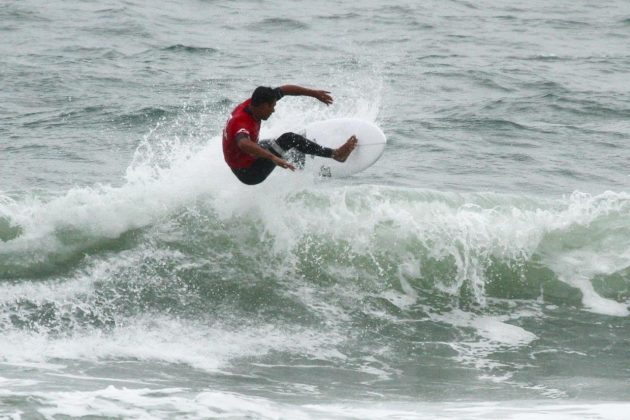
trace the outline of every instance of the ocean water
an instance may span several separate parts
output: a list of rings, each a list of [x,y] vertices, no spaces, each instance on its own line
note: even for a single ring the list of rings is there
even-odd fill
[[[262,0],[110,1],[2,1],[0,10],[0,419],[197,419],[628,419],[630,406],[630,102],[630,4],[625,0],[444,1],[368,0],[363,2]],[[329,108],[310,98],[284,98],[261,132],[269,138],[326,118],[357,117],[377,123],[389,138],[385,154],[370,169],[349,178],[328,180],[277,169],[265,183],[252,188],[239,183],[223,162],[219,137],[229,111],[258,85],[298,84],[331,91],[335,101]]]

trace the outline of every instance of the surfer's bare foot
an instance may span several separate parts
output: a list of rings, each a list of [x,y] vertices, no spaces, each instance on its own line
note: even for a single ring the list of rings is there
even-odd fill
[[[355,148],[357,144],[358,140],[355,135],[352,135],[343,145],[333,151],[332,158],[340,162],[345,162],[349,155]]]

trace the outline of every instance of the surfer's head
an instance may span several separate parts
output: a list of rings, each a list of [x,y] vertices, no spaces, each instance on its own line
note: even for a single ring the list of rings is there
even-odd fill
[[[257,119],[263,120],[267,120],[275,110],[276,101],[278,96],[275,90],[269,87],[259,86],[254,91],[251,98],[251,108],[252,112]]]

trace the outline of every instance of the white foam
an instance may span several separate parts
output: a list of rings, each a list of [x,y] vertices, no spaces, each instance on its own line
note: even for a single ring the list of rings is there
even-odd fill
[[[536,335],[522,328],[514,325],[503,322],[509,318],[501,317],[481,316],[474,319],[469,325],[474,327],[481,336],[493,342],[514,346],[526,345],[537,339]]]
[[[127,231],[152,224],[161,218],[171,214],[212,191],[208,179],[212,179],[212,171],[207,168],[218,168],[217,160],[211,151],[217,139],[209,145],[197,151],[186,164],[164,170],[160,178],[149,180],[143,179],[141,175],[119,187],[103,185],[90,188],[76,188],[69,191],[64,195],[45,202],[37,200],[4,206],[2,212],[22,228],[22,234],[15,239],[5,242],[0,242],[0,254],[14,254],[27,253],[37,258],[45,258],[49,252],[62,252],[67,248],[85,246],[81,243],[69,245],[61,243],[55,234],[61,229],[73,229],[89,237],[104,238],[115,238]]]
[[[272,350],[299,353],[322,359],[334,359],[341,355],[335,348],[341,338],[333,334],[323,335],[309,330],[282,330],[271,325],[244,326],[235,330],[216,325],[200,325],[194,322],[171,318],[164,316],[147,316],[126,320],[126,324],[108,333],[97,330],[76,333],[72,336],[55,338],[41,334],[18,331],[5,332],[0,337],[0,360],[11,365],[28,365],[44,368],[50,365],[48,361],[52,359],[59,361],[70,360],[92,361],[121,359],[161,361],[169,363],[181,363],[210,372],[216,372],[229,365],[230,361],[237,358],[261,356]]]
[[[630,240],[623,232],[617,235],[606,226],[607,220],[612,217],[613,226],[626,220],[630,205],[630,195],[607,193],[593,197],[577,193],[565,200],[530,201],[518,208],[509,196],[441,193],[389,187],[365,186],[341,186],[331,187],[311,186],[307,195],[288,194],[284,199],[270,191],[271,200],[263,199],[257,213],[269,234],[275,238],[274,246],[278,254],[289,254],[305,235],[314,234],[335,242],[349,242],[349,251],[362,255],[372,255],[387,251],[402,257],[401,278],[409,277],[408,270],[420,272],[421,255],[408,254],[411,247],[427,249],[430,257],[439,260],[451,259],[457,267],[454,278],[444,280],[438,286],[446,292],[456,294],[464,284],[471,285],[478,302],[485,304],[486,271],[495,259],[517,266],[528,261],[536,254],[541,254],[549,267],[553,269],[561,280],[579,288],[584,292],[584,306],[604,314],[627,315],[626,305],[600,298],[589,286],[594,274],[610,274],[630,266]],[[569,259],[575,250],[567,249],[575,228],[586,229],[593,239],[582,245],[580,264],[562,264],[563,259]],[[576,270],[584,281],[575,281],[571,279]],[[488,199],[497,203],[494,207],[487,207]],[[562,246],[554,246],[555,238],[559,238]]]
[[[606,250],[599,247],[595,250],[584,250],[574,251],[570,250],[558,255],[548,263],[559,275],[560,280],[577,288],[582,292],[582,301],[586,309],[596,313],[613,316],[626,316],[630,313],[626,304],[602,297],[595,290],[591,281],[596,275],[608,275],[626,268],[630,259],[630,244],[626,252],[618,254],[615,249]]]
[[[0,377],[0,388],[4,388],[4,389],[16,387],[30,387],[35,386],[40,383],[39,381],[24,379],[12,379]]]
[[[497,316],[477,315],[459,310],[454,310],[445,314],[430,313],[429,316],[433,321],[444,322],[456,327],[473,329],[479,338],[455,341],[444,343],[457,352],[456,360],[466,365],[473,366],[478,370],[483,371],[479,378],[499,382],[507,382],[513,374],[504,370],[511,367],[492,358],[493,353],[509,348],[515,348],[527,346],[536,339],[536,335],[518,326],[504,322],[518,318],[519,314],[515,313],[510,316],[505,315]],[[503,373],[498,376],[489,374],[499,368]]]
[[[541,245],[540,252],[544,259],[545,264],[555,272],[560,280],[579,289],[583,295],[583,303],[586,309],[601,314],[615,316],[627,316],[629,313],[626,305],[601,296],[594,290],[591,280],[598,275],[609,275],[630,267],[630,226],[628,215],[630,211],[630,195],[623,193],[615,193],[609,191],[596,196],[576,192],[566,199],[566,208],[558,214],[557,218],[549,223],[550,239]],[[558,240],[553,234],[557,232],[563,233],[569,240]],[[571,230],[582,229],[576,233]]]
[[[439,402],[435,403],[386,401],[351,401],[344,403],[293,404],[274,401],[267,398],[217,391],[192,392],[182,388],[151,389],[147,388],[119,388],[111,386],[92,391],[49,392],[39,391],[29,393],[0,390],[0,395],[10,397],[35,397],[44,407],[37,411],[48,419],[60,416],[79,417],[88,416],[153,419],[188,418],[254,418],[264,420],[285,418],[304,420],[323,418],[344,420],[351,419],[394,419],[401,420],[427,418],[442,420],[477,419],[534,420],[580,420],[584,419],[625,420],[630,406],[627,402],[575,401],[571,402],[525,401],[481,402]]]

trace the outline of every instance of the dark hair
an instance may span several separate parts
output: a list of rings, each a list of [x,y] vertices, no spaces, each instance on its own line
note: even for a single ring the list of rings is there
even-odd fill
[[[257,106],[261,105],[265,103],[269,104],[274,103],[277,99],[277,95],[274,89],[270,87],[258,86],[254,91],[251,98],[251,103],[253,106]]]

